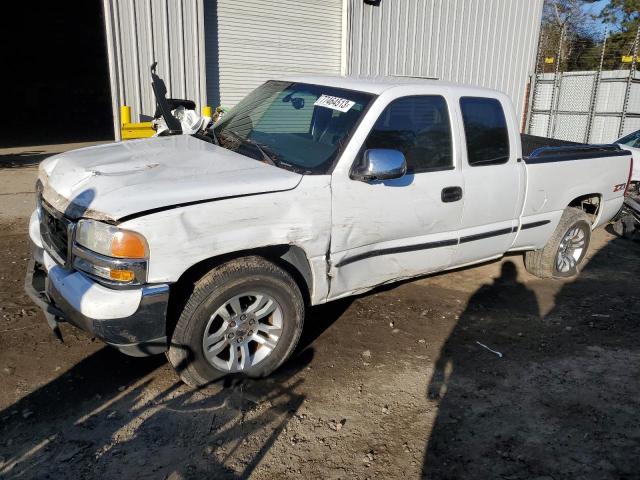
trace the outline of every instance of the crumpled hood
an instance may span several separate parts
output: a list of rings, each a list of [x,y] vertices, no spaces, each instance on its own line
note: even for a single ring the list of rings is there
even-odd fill
[[[41,163],[39,177],[43,184],[43,197],[49,203],[72,218],[84,217],[114,221],[136,213],[177,205],[236,196],[282,191],[295,188],[301,179],[302,175],[269,165],[186,135],[180,135],[108,144],[71,151],[50,157]]]

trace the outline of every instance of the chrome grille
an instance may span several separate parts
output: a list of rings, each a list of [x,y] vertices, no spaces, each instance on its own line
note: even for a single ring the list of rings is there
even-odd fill
[[[38,201],[40,209],[40,233],[45,250],[60,264],[67,266],[70,256],[70,244],[73,228],[73,223],[69,220],[60,212],[55,209],[40,197]]]

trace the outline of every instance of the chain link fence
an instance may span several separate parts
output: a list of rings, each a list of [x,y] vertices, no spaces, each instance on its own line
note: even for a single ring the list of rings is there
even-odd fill
[[[640,73],[638,69],[638,52],[640,40],[640,28],[631,42],[611,41],[612,36],[605,34],[601,41],[567,39],[563,28],[553,41],[541,37],[538,53],[536,72],[531,81],[530,96],[528,100],[525,130],[528,134],[584,143],[609,143],[633,131],[640,129]]]

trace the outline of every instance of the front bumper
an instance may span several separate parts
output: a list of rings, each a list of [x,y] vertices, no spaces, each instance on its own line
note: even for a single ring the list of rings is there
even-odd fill
[[[145,356],[160,353],[167,350],[166,325],[166,318],[169,295],[169,288],[167,284],[145,286],[135,290],[115,290],[103,286],[79,272],[68,270],[59,265],[39,245],[34,245],[32,258],[28,267],[25,280],[25,292],[43,311],[51,328],[59,335],[58,322],[67,322],[93,335],[126,354],[134,356]]]

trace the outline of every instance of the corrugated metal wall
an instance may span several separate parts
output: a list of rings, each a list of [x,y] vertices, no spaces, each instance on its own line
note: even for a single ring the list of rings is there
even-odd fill
[[[195,99],[199,109],[203,104],[232,106],[249,91],[264,81],[288,73],[433,76],[442,79],[493,87],[512,95],[518,114],[522,109],[526,85],[533,66],[543,0],[381,0],[377,5],[360,0],[128,0],[103,0],[106,26],[116,136],[119,136],[119,105],[131,106],[133,121],[146,121],[155,109],[148,69],[154,59],[158,61],[159,75],[165,79],[170,97]]]
[[[342,44],[343,0],[217,0],[208,0],[205,4],[205,27],[208,101],[212,105],[221,104],[226,107],[231,107],[254,88],[268,79],[277,78],[287,73],[341,74]]]
[[[382,0],[378,3],[367,4],[360,0],[349,0],[349,43],[348,72],[357,75],[403,75],[428,77],[494,88],[511,96],[519,117],[522,113],[526,86],[534,69],[543,0]]]
[[[148,120],[155,110],[155,102],[150,83],[149,67],[155,59],[158,63],[158,74],[165,80],[169,97],[193,99],[199,108],[206,103],[203,12],[203,0],[103,0],[114,115],[114,128],[119,139],[119,106],[128,105],[132,108],[132,122]]]

